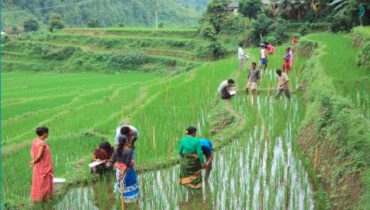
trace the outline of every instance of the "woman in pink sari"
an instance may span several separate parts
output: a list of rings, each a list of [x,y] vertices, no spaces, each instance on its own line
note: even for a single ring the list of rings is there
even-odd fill
[[[45,201],[51,198],[53,193],[53,165],[51,157],[51,153],[49,147],[44,140],[48,137],[48,128],[44,127],[39,127],[36,129],[36,133],[38,136],[32,143],[31,153],[32,161],[29,163],[31,167],[33,167],[32,183],[31,194],[31,198],[32,202]]]
[[[289,56],[290,54],[289,65],[291,69],[293,65],[293,51],[290,47],[289,50]]]

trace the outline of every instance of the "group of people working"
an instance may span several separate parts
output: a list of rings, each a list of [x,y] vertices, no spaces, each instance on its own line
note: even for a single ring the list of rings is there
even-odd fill
[[[253,95],[256,94],[261,77],[261,70],[266,71],[268,63],[267,55],[270,54],[270,55],[274,54],[275,50],[274,46],[270,43],[261,43],[260,56],[258,67],[256,62],[251,63],[246,82],[246,86],[245,91],[247,95],[250,90]],[[278,85],[275,97],[279,98],[282,93],[284,92],[287,98],[290,98],[290,93],[288,85],[289,79],[287,74],[290,71],[293,64],[293,53],[292,48],[288,47],[284,56],[283,61],[283,65],[282,70],[277,68],[276,72],[276,76],[278,81]],[[218,89],[219,94],[222,99],[230,99],[235,93],[234,87],[236,82],[232,79],[228,79],[221,83]],[[243,44],[240,44],[238,50],[239,70],[243,70],[245,62],[249,57],[245,52],[243,48]],[[293,46],[297,44],[297,38],[298,37],[294,36],[292,42]]]
[[[134,169],[135,161],[135,143],[139,137],[139,133],[137,129],[130,125],[123,125],[116,128],[115,139],[116,150],[108,141],[103,141],[95,150],[92,156],[92,162],[95,163],[91,168],[91,172],[97,175],[101,175],[114,169],[116,170],[116,182],[114,190],[120,194],[122,205],[129,203],[138,201],[139,193],[139,187],[136,173]],[[212,152],[213,148],[211,140],[205,139],[199,139],[195,137],[197,128],[193,127],[186,128],[186,136],[180,141],[179,152],[181,159],[180,184],[193,189],[197,189],[202,188],[201,169],[205,169],[206,180],[208,178],[212,167],[212,161],[213,157]],[[33,167],[32,185],[31,192],[31,200],[34,202],[45,201],[51,198],[53,193],[53,177],[54,179],[53,165],[51,157],[51,152],[48,145],[45,141],[48,137],[49,129],[46,127],[40,127],[36,129],[37,138],[33,140],[31,150],[31,159],[30,166]]]
[[[122,125],[117,128],[115,134],[115,141],[116,149],[113,148],[110,143],[106,141],[102,142],[94,152],[91,160],[96,163],[91,170],[93,174],[101,174],[112,169],[116,169],[116,178],[115,191],[120,193],[121,203],[128,203],[138,201],[139,189],[136,173],[134,169],[135,161],[135,143],[139,137],[139,133],[137,129],[130,125]],[[186,136],[182,138],[179,145],[178,152],[181,158],[180,165],[180,185],[193,189],[198,189],[202,188],[202,169],[205,169],[205,177],[207,181],[212,168],[213,153],[212,155],[213,147],[211,140],[196,137],[197,128],[191,126],[186,129]],[[52,197],[53,191],[53,165],[51,157],[51,153],[48,145],[45,141],[48,137],[49,129],[46,127],[38,127],[36,130],[37,138],[32,141],[31,154],[32,161],[29,164],[33,169],[31,193],[31,200],[34,202],[47,200]],[[257,63],[252,61],[247,79],[246,90],[247,95],[251,89],[252,94],[255,94],[260,80],[260,73],[262,69],[266,70],[268,62],[267,54],[273,54],[275,50],[271,43],[265,43],[261,45],[260,56],[260,61],[257,69]],[[278,87],[276,91],[276,97],[278,97],[284,92],[287,97],[290,98],[288,84],[289,80],[287,74],[290,70],[293,60],[292,50],[287,47],[284,59],[283,71],[279,69],[276,72],[278,83]],[[235,85],[234,79],[229,79],[222,82],[218,89],[221,99],[230,99],[236,93],[233,89]],[[242,43],[238,49],[239,69],[243,70],[245,61],[250,57],[245,54]],[[294,46],[297,41],[295,36],[292,43]]]

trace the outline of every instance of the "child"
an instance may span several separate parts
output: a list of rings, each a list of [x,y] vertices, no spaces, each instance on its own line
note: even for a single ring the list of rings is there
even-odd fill
[[[282,72],[279,68],[276,72],[278,81],[278,87],[276,93],[276,98],[279,98],[282,92],[284,91],[285,94],[288,99],[290,99],[290,93],[288,88],[288,84],[289,80],[287,74]]]
[[[116,178],[117,182],[115,186],[116,191],[120,192],[121,198],[123,198],[125,203],[135,202],[138,201],[139,193],[139,189],[136,174],[132,162],[132,150],[129,146],[129,142],[127,136],[119,136],[119,143],[116,149],[113,154],[112,161],[116,169]]]
[[[248,94],[249,90],[250,88],[251,90],[253,95],[255,94],[257,87],[258,84],[260,79],[260,71],[256,69],[256,64],[254,61],[251,65],[251,68],[248,75],[247,81],[246,94]]]
[[[291,58],[290,49],[289,46],[286,50],[286,53],[284,57],[283,71],[285,72],[289,72],[290,70],[290,66],[291,68],[290,64]]]

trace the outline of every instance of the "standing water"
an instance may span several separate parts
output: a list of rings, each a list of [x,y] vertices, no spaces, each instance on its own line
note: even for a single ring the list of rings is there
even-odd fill
[[[246,120],[244,127],[245,132],[226,146],[214,153],[213,169],[208,181],[203,180],[203,191],[188,190],[178,184],[179,172],[179,165],[164,169],[144,173],[139,175],[140,193],[140,209],[256,209],[290,209],[309,210],[314,209],[313,195],[307,175],[301,162],[294,154],[292,145],[296,137],[296,133],[302,117],[304,109],[297,95],[290,100],[283,98],[276,100],[272,96],[261,94],[255,97],[242,95],[238,96],[228,105],[240,116]],[[73,189],[68,192],[62,201],[56,205],[56,209],[120,209],[119,198],[113,195],[113,184],[109,182],[98,183],[93,186]],[[101,185],[99,190],[97,185]]]

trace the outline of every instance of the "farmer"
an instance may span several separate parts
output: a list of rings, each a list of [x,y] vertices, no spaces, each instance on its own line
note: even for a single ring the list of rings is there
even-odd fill
[[[291,67],[290,65],[291,63],[291,54],[290,50],[291,51],[289,47],[286,50],[286,52],[284,58],[283,71],[285,72],[289,72]]]
[[[254,61],[251,65],[251,69],[249,70],[248,79],[247,77],[246,94],[250,93],[249,92],[249,88],[251,90],[253,95],[255,95],[260,78],[260,72],[257,68],[256,70],[256,64]]]
[[[182,185],[191,189],[202,189],[202,184],[201,169],[205,168],[203,153],[199,139],[195,138],[196,133],[197,129],[191,126],[186,129],[186,136],[181,139],[179,147],[178,152],[181,158],[180,165],[180,178],[179,182],[181,186]]]
[[[31,152],[31,157],[32,159],[29,164],[33,168],[32,181],[31,194],[31,198],[32,202],[45,201],[49,200],[52,196],[53,192],[53,165],[51,156],[51,152],[48,146],[45,141],[48,136],[48,131],[49,131],[47,127],[39,127],[35,130],[38,137],[32,141]]]
[[[92,168],[91,172],[97,174],[101,174],[110,170],[113,168],[111,159],[114,149],[109,142],[105,141],[101,143],[98,148],[94,151],[92,159],[93,162],[99,162],[103,163]]]
[[[295,36],[294,37],[293,35],[292,44],[294,47],[297,43],[297,37]]]
[[[232,87],[234,86],[235,82],[233,79],[228,79],[230,80],[225,80],[219,85],[218,89],[218,93],[219,93],[221,98],[226,100],[231,99],[231,98],[233,95],[231,91],[232,91]]]
[[[267,46],[263,44],[261,44],[260,55],[260,64],[262,70],[262,67],[265,71],[266,70],[268,62],[267,57]]]
[[[275,50],[274,45],[273,47],[272,43],[268,43],[267,47],[268,53],[269,54],[274,54]]]
[[[288,88],[288,84],[289,80],[287,74],[283,72],[279,69],[276,71],[278,82],[278,87],[276,93],[276,98],[279,98],[283,91],[288,99],[290,99],[290,93]]]
[[[112,156],[112,162],[116,170],[116,180],[115,191],[120,193],[121,201],[121,205],[125,205],[128,203],[137,202],[139,195],[139,189],[136,174],[133,165],[132,159],[133,151],[130,147],[129,139],[123,135],[118,137],[118,145]]]
[[[205,176],[206,180],[207,180],[210,174],[212,168],[213,152],[212,154],[213,148],[213,146],[211,141],[207,139],[200,139],[200,143],[202,151],[206,158],[205,171]]]
[[[135,157],[135,143],[138,139],[139,138],[139,134],[138,129],[131,125],[124,125],[117,127],[115,135],[115,144],[118,145],[118,140],[120,136],[125,136],[128,138],[128,142],[129,146],[133,151],[133,156],[132,158],[134,161]]]
[[[243,45],[241,42],[239,45],[238,52],[239,66],[239,70],[243,70],[244,65],[245,61],[245,60],[249,58],[249,56],[245,54],[243,47]]]

